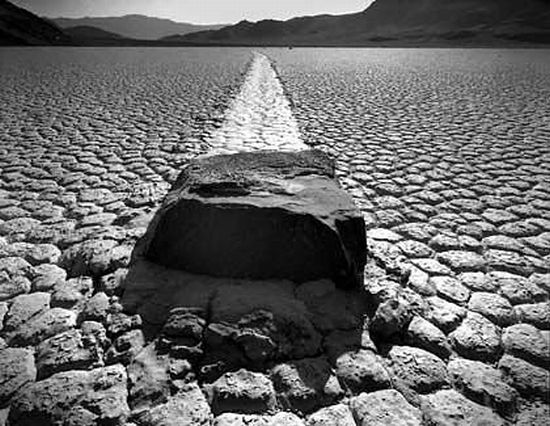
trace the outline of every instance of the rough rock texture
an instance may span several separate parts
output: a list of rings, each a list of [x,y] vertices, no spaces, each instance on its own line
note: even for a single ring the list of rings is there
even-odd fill
[[[323,408],[308,417],[306,424],[308,426],[356,426],[352,413],[348,406],[343,404],[339,404],[329,407]]]
[[[82,371],[71,371],[56,374],[46,379],[26,387],[17,396],[12,403],[9,418],[10,424],[15,425],[27,426],[44,425],[75,424],[92,426],[98,424],[123,425],[129,413],[127,402],[127,395],[126,370],[120,365],[115,365],[86,372]]]
[[[71,364],[72,348],[95,340],[102,363],[124,362],[131,371],[127,400],[133,411],[125,426],[140,426],[141,415],[148,410],[159,415],[150,421],[159,424],[171,412],[175,425],[190,400],[203,412],[189,421],[212,418],[202,393],[190,399],[179,394],[190,381],[203,390],[227,373],[243,368],[268,376],[272,366],[323,355],[344,391],[335,399],[322,400],[312,411],[325,417],[357,395],[341,381],[343,377],[370,377],[364,363],[345,362],[344,375],[335,362],[345,354],[369,349],[388,368],[391,345],[417,347],[436,355],[445,363],[450,383],[442,388],[455,399],[441,397],[439,388],[426,395],[402,393],[412,404],[429,397],[434,404],[420,405],[427,424],[504,423],[496,413],[521,426],[546,425],[549,415],[549,374],[544,341],[549,341],[550,249],[550,128],[548,107],[550,63],[540,52],[443,51],[359,51],[269,50],[293,107],[290,115],[282,116],[273,96],[261,96],[277,76],[260,73],[251,81],[246,113],[234,115],[227,127],[224,109],[240,84],[249,54],[245,49],[173,55],[160,50],[104,52],[102,56],[80,49],[36,53],[0,51],[0,142],[0,350],[25,350],[30,354],[0,370],[15,377],[5,388],[24,382],[19,392],[37,384],[28,379],[40,364],[55,365],[91,369],[87,362]],[[227,294],[203,278],[168,273],[160,267],[126,267],[128,256],[177,176],[193,157],[209,152],[212,133],[224,145],[236,141],[249,150],[272,149],[268,141],[291,142],[287,126],[296,115],[301,140],[335,158],[335,175],[361,211],[367,232],[369,268],[364,280],[368,302],[357,317],[348,302],[360,295],[335,292],[330,279],[294,285],[284,284],[276,291],[270,285],[247,306],[246,286],[230,301],[243,309],[224,309]],[[215,420],[224,425],[304,425],[309,415],[223,413]],[[103,423],[75,404],[64,404],[66,426]],[[466,358],[480,362],[484,380],[452,362]],[[503,382],[521,394],[510,407],[494,403],[510,395]],[[213,302],[228,321],[210,322]],[[0,424],[7,422],[10,405],[1,405]],[[255,308],[278,306],[273,317]],[[245,284],[225,279],[224,287]],[[133,288],[139,274],[141,295]],[[269,106],[265,114],[254,106]],[[412,367],[397,375],[409,376]]]
[[[266,377],[259,373],[255,373],[242,369],[233,373],[227,373],[213,383],[211,390],[212,406],[214,413],[230,412],[251,414],[267,412],[275,408],[275,393],[272,382]]]
[[[214,420],[213,426],[304,426],[303,421],[297,416],[291,413],[282,412],[272,416],[264,415],[265,416],[257,415],[238,414],[230,413],[222,414]]]
[[[139,426],[156,426],[160,425],[167,426],[178,426],[182,425],[199,426],[207,426],[211,424],[212,416],[210,409],[205,397],[196,383],[193,383],[186,386],[175,395],[169,398],[165,403],[155,406],[153,409],[145,411],[138,419]]]
[[[390,387],[390,377],[382,360],[379,356],[367,350],[359,350],[359,351],[343,353],[336,361],[336,375],[344,388],[351,390],[352,393],[370,392]]]
[[[475,424],[487,426],[503,426],[507,423],[488,408],[480,405],[469,400],[454,390],[441,390],[436,393],[425,397],[422,407],[427,424],[438,426],[444,426],[448,425],[459,426],[465,426]]]
[[[192,161],[178,178],[157,214],[143,242],[143,252],[148,259],[174,269],[216,276],[259,279],[276,278],[301,282],[322,278],[330,278],[344,287],[357,286],[366,260],[366,246],[363,219],[347,194],[340,189],[334,177],[334,165],[327,155],[314,150],[293,153],[263,152],[243,153],[202,158]]]
[[[400,393],[394,390],[383,390],[371,393],[364,393],[352,399],[350,405],[352,411],[360,426],[384,426],[389,424],[399,426],[420,426],[422,423],[422,415],[420,411],[409,403]]]
[[[517,392],[512,387],[505,383],[504,379],[500,371],[478,361],[474,361],[457,358],[451,361],[448,367],[450,376],[454,386],[471,399],[481,404],[490,406],[494,408],[503,415],[512,415],[516,410],[516,400],[518,396]]]
[[[34,381],[36,377],[36,369],[32,352],[25,349],[13,348],[7,348],[0,351],[0,406],[4,406],[8,404],[12,396],[28,383]]]
[[[321,358],[315,358],[289,362],[275,366],[272,371],[272,378],[278,398],[283,407],[303,413],[307,413],[312,411],[320,406],[330,404],[339,398],[343,392],[327,361]]]

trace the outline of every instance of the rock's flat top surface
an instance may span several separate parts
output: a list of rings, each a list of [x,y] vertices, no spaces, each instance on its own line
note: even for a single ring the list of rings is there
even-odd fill
[[[363,220],[348,194],[341,189],[334,177],[334,164],[327,155],[318,151],[282,152],[261,151],[195,159],[183,170],[154,218],[141,247],[147,258],[168,267],[212,276],[260,279],[288,279],[296,283],[328,277],[345,287],[356,286],[361,277],[366,258],[366,245]]]

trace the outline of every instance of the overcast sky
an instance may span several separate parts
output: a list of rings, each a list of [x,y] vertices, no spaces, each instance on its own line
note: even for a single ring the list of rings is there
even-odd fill
[[[337,14],[357,12],[365,8],[373,0],[11,0],[12,2],[41,16],[56,17],[117,16],[128,14],[141,14],[171,19],[182,22],[201,23],[235,23],[244,19],[255,21],[268,18],[277,19],[287,19],[291,17],[324,13]]]

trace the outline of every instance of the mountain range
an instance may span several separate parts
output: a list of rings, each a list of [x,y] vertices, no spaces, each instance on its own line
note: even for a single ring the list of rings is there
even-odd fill
[[[408,45],[453,44],[478,45],[509,44],[513,42],[550,43],[550,0],[377,0],[360,13],[336,16],[325,15],[297,18],[286,21],[265,20],[255,23],[246,21],[215,31],[200,32],[167,38],[172,42],[181,42],[205,45],[213,44],[236,45],[307,45],[320,46]]]
[[[142,15],[126,15],[119,17],[95,17],[73,18],[55,18],[50,20],[61,28],[66,29],[74,27],[94,27],[101,30],[119,35],[124,38],[140,40],[156,40],[165,37],[175,35],[184,35],[189,33],[207,30],[218,30],[226,25],[198,25],[187,23],[176,22],[168,19],[155,18]]]
[[[25,9],[16,6],[5,0],[0,0],[0,45],[23,45],[46,44],[54,44],[68,42],[69,38],[64,32],[55,25],[38,17]]]
[[[294,18],[286,21],[268,20],[255,22],[242,21],[237,24],[223,27],[219,25],[205,27],[137,15],[129,15],[117,18],[43,19],[4,0],[0,0],[0,44],[120,45],[169,46],[209,45],[286,46],[452,46],[499,46],[550,45],[550,0],[377,0],[362,12],[338,16],[324,15]]]

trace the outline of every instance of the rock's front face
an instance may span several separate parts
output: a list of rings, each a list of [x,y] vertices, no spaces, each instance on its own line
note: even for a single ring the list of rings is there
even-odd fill
[[[353,287],[358,283],[366,261],[366,247],[364,221],[349,195],[341,189],[334,176],[334,163],[328,156],[320,151],[311,150],[291,153],[267,151],[205,157],[194,160],[182,172],[170,191],[135,253],[170,268],[214,276],[238,278],[261,279],[275,278],[301,282],[323,278],[332,278],[340,287]]]

